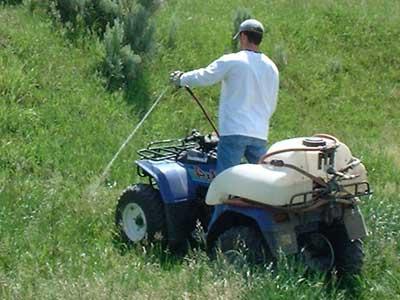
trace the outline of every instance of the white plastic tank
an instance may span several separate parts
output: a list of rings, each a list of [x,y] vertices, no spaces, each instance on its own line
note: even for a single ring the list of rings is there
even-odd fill
[[[274,144],[269,148],[264,162],[259,164],[243,164],[235,166],[224,171],[213,180],[209,188],[206,198],[206,203],[210,205],[220,204],[232,197],[238,197],[265,204],[276,206],[282,206],[304,202],[304,196],[292,197],[296,195],[313,191],[314,183],[310,177],[290,167],[271,165],[271,161],[281,161],[285,164],[292,165],[308,173],[325,181],[329,180],[333,176],[326,171],[332,167],[337,171],[343,168],[356,159],[352,155],[348,147],[331,136],[322,135],[309,138],[303,137],[284,140]],[[350,184],[367,180],[365,168],[361,163],[347,171],[346,175],[358,175],[357,178],[342,180],[340,184]],[[322,150],[326,148],[331,149],[330,154],[324,155]],[[354,194],[354,186],[346,191]],[[307,195],[306,201],[311,200],[311,195]]]

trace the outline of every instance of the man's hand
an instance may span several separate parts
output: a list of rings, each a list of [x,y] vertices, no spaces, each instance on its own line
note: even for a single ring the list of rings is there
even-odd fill
[[[180,78],[183,74],[183,72],[181,71],[175,71],[171,73],[170,74],[170,82],[174,87],[179,88],[181,87],[180,82]]]

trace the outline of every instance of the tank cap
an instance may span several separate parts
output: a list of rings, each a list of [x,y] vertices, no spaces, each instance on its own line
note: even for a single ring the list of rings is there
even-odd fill
[[[303,140],[303,145],[307,146],[308,147],[315,147],[326,146],[326,141],[324,139],[317,137],[308,137]]]

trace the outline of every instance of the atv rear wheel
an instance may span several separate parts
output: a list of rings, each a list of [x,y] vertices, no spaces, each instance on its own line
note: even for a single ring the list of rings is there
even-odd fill
[[[299,244],[301,248],[300,252],[298,256],[300,260],[310,271],[325,272],[331,271],[334,265],[335,260],[335,256],[333,247],[331,243],[328,238],[324,235],[315,231],[314,233],[310,233],[304,234],[299,237]]]
[[[349,276],[359,275],[361,273],[363,264],[364,257],[363,246],[362,241],[358,239],[354,240],[349,240],[346,229],[342,227],[334,231],[329,234],[329,238],[332,244],[335,255],[335,266],[337,273],[338,278]]]
[[[129,245],[146,241],[166,241],[166,226],[164,209],[159,191],[153,188],[152,186],[144,184],[137,184],[127,188],[120,197],[117,205],[115,219],[120,238],[125,243]]]
[[[220,250],[223,258],[229,263],[234,265],[241,266],[246,263],[253,264],[262,264],[273,260],[268,247],[265,243],[261,233],[255,228],[248,226],[235,226],[237,227],[232,227],[221,234],[216,240],[213,251],[215,255]]]

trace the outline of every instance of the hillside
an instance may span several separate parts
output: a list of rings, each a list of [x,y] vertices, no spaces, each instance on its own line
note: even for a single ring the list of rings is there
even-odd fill
[[[400,182],[400,2],[387,0],[369,1],[219,1],[182,0],[164,2],[154,17],[157,30],[158,50],[146,66],[143,80],[146,84],[134,98],[125,97],[122,91],[110,93],[105,90],[103,80],[96,70],[104,50],[94,37],[71,41],[64,30],[42,14],[29,12],[25,6],[0,6],[0,298],[7,299],[207,299],[346,299],[351,295],[356,299],[398,299],[400,294],[400,206],[399,202]],[[136,249],[122,254],[114,242],[114,211],[117,197],[126,186],[137,180],[132,162],[137,158],[135,151],[152,140],[183,136],[195,127],[205,132],[210,130],[200,111],[185,92],[168,93],[115,163],[105,184],[94,190],[99,175],[152,102],[166,86],[169,72],[176,69],[187,70],[205,65],[229,49],[233,14],[238,7],[246,7],[268,27],[268,33],[261,49],[277,63],[282,74],[278,108],[272,120],[270,143],[289,137],[310,135],[318,132],[331,133],[349,145],[355,156],[361,157],[368,170],[374,194],[361,205],[371,235],[365,240],[366,260],[364,271],[353,294],[341,289],[325,287],[321,277],[305,280],[299,272],[284,264],[277,274],[239,272],[209,261],[204,252],[196,251],[181,259],[163,255],[156,249],[150,250]],[[211,87],[195,91],[216,120],[219,87]],[[168,46],[168,39],[175,23],[174,47]]]

